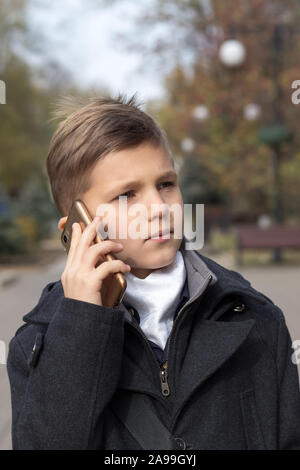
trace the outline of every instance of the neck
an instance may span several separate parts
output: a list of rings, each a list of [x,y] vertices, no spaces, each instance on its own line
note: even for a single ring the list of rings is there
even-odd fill
[[[148,276],[153,272],[156,271],[161,268],[146,269],[142,268],[132,268],[130,271],[133,275],[141,279],[145,279]]]
[[[141,279],[145,279],[153,270],[149,269],[137,268],[132,268],[130,271],[133,275]]]

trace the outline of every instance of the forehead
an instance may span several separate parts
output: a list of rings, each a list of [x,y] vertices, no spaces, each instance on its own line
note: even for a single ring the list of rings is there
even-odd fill
[[[150,144],[144,144],[137,147],[126,149],[108,154],[97,163],[90,175],[91,181],[91,186],[95,185],[101,185],[104,190],[118,183],[122,183],[126,180],[146,180],[153,177],[157,177],[168,170],[175,170],[170,156],[166,149],[162,147],[155,147]]]

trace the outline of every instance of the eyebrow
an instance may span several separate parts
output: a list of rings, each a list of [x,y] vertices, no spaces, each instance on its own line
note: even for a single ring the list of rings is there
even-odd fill
[[[133,181],[129,181],[125,182],[120,186],[111,190],[108,194],[108,197],[112,197],[115,194],[120,194],[127,191],[130,188],[138,188],[140,187],[140,183],[138,181],[134,180]],[[174,170],[170,170],[160,175],[157,179],[157,181],[160,181],[167,178],[172,178],[177,179],[177,174]]]

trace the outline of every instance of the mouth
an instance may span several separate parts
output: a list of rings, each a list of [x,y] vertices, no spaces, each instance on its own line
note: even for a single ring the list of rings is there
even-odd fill
[[[173,230],[169,230],[168,229],[164,230],[161,230],[152,236],[146,239],[149,240],[158,240],[163,239],[167,240],[170,239],[170,236],[173,232]]]

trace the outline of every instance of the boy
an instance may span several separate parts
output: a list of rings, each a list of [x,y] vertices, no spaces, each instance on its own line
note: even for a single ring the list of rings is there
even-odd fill
[[[61,215],[58,225],[62,231],[74,198],[83,199],[94,218],[102,204],[112,204],[119,220],[118,197],[126,195],[128,220],[132,221],[131,204],[140,202],[148,211],[144,221],[149,236],[143,238],[108,239],[96,244],[92,243],[101,220],[96,218],[83,232],[78,223],[73,226],[71,247],[61,279],[46,285],[36,306],[23,318],[25,322],[10,343],[7,367],[11,386],[12,410],[12,440],[14,449],[126,449],[159,448],[141,444],[141,440],[164,439],[149,426],[148,413],[151,408],[181,449],[300,449],[300,400],[297,369],[292,360],[291,338],[282,311],[267,297],[254,289],[239,273],[227,269],[195,251],[185,249],[187,239],[174,237],[174,220],[171,216],[169,238],[153,233],[153,225],[158,221],[160,231],[171,204],[183,205],[172,156],[165,134],[150,117],[139,108],[134,97],[127,101],[120,97],[94,100],[70,114],[59,126],[51,141],[47,164],[53,199]],[[140,416],[141,426],[138,436],[130,431],[116,410],[119,400],[130,400],[131,396],[145,397],[149,406]],[[102,305],[101,288],[104,279],[114,272],[122,272],[127,280],[127,288],[122,303],[115,309]],[[115,261],[103,262],[103,255],[110,252],[115,254]],[[161,210],[150,211],[156,203]]]

